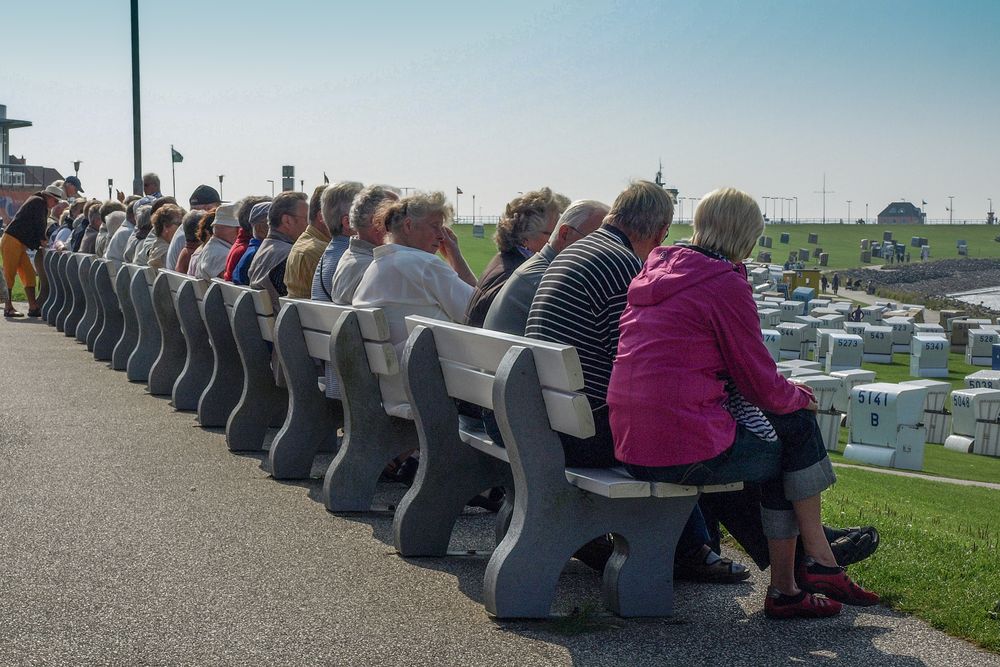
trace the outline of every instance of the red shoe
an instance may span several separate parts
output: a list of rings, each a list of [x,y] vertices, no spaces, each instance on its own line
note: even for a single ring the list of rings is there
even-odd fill
[[[867,590],[857,585],[848,577],[844,568],[837,567],[833,568],[816,564],[811,558],[807,558],[796,570],[796,581],[802,589],[811,593],[820,593],[843,604],[854,606],[871,606],[880,603],[880,597],[875,593]]]
[[[827,598],[815,596],[805,590],[794,596],[785,595],[775,589],[769,589],[765,601],[764,612],[767,617],[775,619],[806,618],[822,618],[831,617],[839,614],[842,608],[842,603]]]

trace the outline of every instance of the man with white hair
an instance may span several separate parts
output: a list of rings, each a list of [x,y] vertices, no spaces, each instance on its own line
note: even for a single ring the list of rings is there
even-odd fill
[[[386,202],[398,201],[398,194],[385,186],[373,185],[367,187],[357,195],[352,203],[349,216],[350,230],[354,234],[350,239],[349,246],[337,265],[328,292],[333,303],[341,305],[351,305],[355,293],[366,270],[374,258],[374,248],[383,245],[386,233],[384,223],[377,215],[379,208]]]
[[[364,187],[361,183],[346,181],[329,186],[324,192],[322,198],[322,216],[328,232],[328,242],[312,275],[311,296],[312,300],[332,301],[330,287],[340,259],[348,249],[350,238],[349,216],[353,200]]]
[[[130,238],[135,231],[135,209],[140,200],[135,200],[126,204],[126,211],[124,220],[111,237],[104,256],[109,260],[119,262],[123,262],[126,247]]]
[[[490,306],[483,325],[487,329],[523,336],[531,304],[545,271],[555,257],[567,247],[598,229],[610,208],[604,203],[593,200],[578,200],[570,205],[562,214],[547,243],[532,257],[518,267],[506,282]]]

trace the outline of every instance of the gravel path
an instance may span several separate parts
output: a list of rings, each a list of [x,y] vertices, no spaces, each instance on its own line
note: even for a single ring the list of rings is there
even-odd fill
[[[315,499],[320,482],[279,483],[267,477],[260,455],[230,455],[220,432],[198,428],[190,414],[175,413],[165,400],[149,397],[143,388],[93,360],[83,347],[38,321],[0,322],[0,452],[4,464],[0,469],[0,665],[253,665],[276,664],[427,665],[767,665],[792,664],[1000,666],[1000,657],[946,636],[916,619],[881,608],[848,611],[824,622],[768,622],[761,612],[766,580],[757,572],[749,583],[733,587],[678,584],[676,617],[664,620],[621,620],[599,610],[599,578],[579,562],[569,563],[560,582],[556,611],[564,614],[577,605],[596,605],[587,633],[567,634],[554,622],[496,622],[487,616],[480,601],[484,558],[400,559],[391,547],[391,520],[387,515],[333,516]],[[471,510],[461,520],[454,548],[490,548],[491,515]],[[397,500],[403,489],[388,484],[379,491],[382,503]]]

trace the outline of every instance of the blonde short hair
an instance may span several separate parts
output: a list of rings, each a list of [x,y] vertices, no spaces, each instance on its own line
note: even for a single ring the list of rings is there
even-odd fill
[[[734,188],[721,188],[707,194],[701,201],[694,215],[692,243],[706,249],[718,252],[735,262],[740,262],[751,254],[758,239],[764,228],[764,221],[759,207],[752,196]]]

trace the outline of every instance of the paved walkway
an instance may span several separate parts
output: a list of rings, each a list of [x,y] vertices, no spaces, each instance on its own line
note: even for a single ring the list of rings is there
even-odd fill
[[[589,631],[574,635],[560,622],[495,622],[484,613],[481,598],[484,558],[401,559],[391,547],[391,519],[383,515],[342,517],[329,514],[315,498],[321,482],[277,483],[262,468],[262,457],[229,454],[220,431],[197,428],[192,415],[175,413],[168,404],[91,358],[83,347],[40,322],[0,322],[0,508],[0,664],[212,665],[217,664],[500,665],[767,665],[790,664],[1000,666],[1000,658],[946,636],[915,619],[881,608],[846,611],[838,618],[820,622],[769,622],[762,616],[763,574],[740,586],[678,585],[676,617],[665,620],[621,620],[600,611],[599,577],[575,560],[563,572],[556,611],[564,614],[577,605],[593,609]],[[462,517],[454,548],[490,548],[491,515],[472,510]],[[399,499],[403,489],[388,484],[380,492],[382,502]]]
[[[996,490],[1000,490],[1000,484],[996,483],[971,480],[966,480],[946,477],[931,475],[908,471],[841,463],[833,463],[834,467],[851,468],[889,475],[907,477],[962,486],[969,486],[986,488]]]

